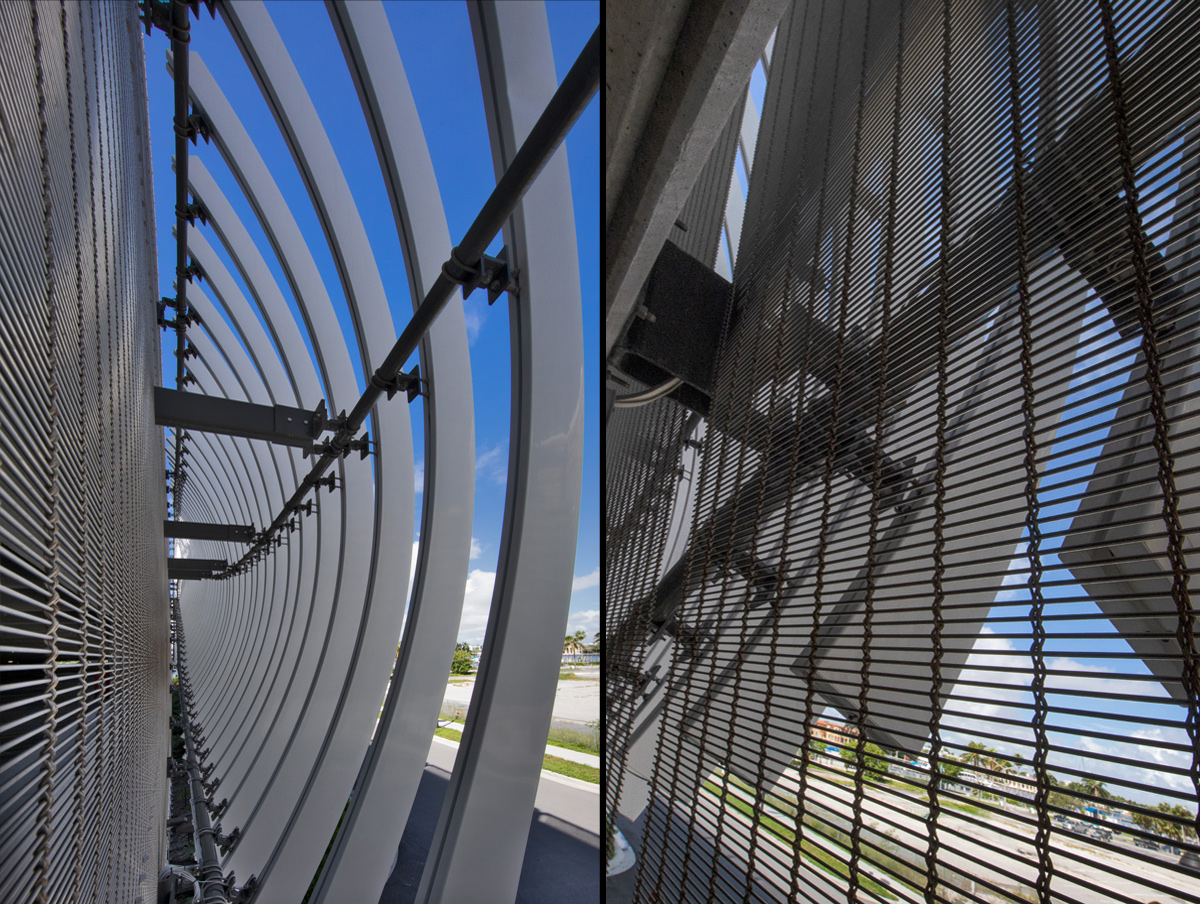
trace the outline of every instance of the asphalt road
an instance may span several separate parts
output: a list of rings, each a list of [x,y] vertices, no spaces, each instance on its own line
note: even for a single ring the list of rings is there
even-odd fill
[[[770,833],[759,832],[753,867],[747,871],[750,822],[741,812],[727,807],[720,831],[714,823],[715,803],[709,797],[703,806],[677,800],[668,820],[666,807],[657,804],[655,857],[662,846],[663,829],[673,839],[666,845],[678,860],[681,851],[690,851],[688,871],[659,870],[655,863],[650,873],[663,876],[646,901],[704,900],[718,891],[738,900],[749,886],[755,900],[783,902],[788,897],[791,847]],[[1115,901],[1153,901],[1162,904],[1192,904],[1200,900],[1200,879],[1177,868],[1178,856],[1150,852],[1118,842],[1116,851],[1055,827],[1051,837],[1053,899],[1084,904],[1111,904]],[[1007,900],[1031,893],[1037,878],[1034,830],[1028,813],[975,819],[946,809],[938,820],[943,878],[955,883],[954,874],[990,883],[1008,892]],[[864,802],[864,837],[904,842],[921,852],[929,843],[928,811],[923,803],[903,801],[889,794],[886,800],[873,799],[884,792],[871,792]],[[811,789],[809,800],[836,821],[847,821],[853,811],[853,791],[825,780]],[[844,899],[843,883],[813,868],[807,859],[802,861],[801,882],[811,900],[834,901]],[[631,901],[638,868],[607,881],[608,902],[619,904]],[[646,814],[633,823],[620,817],[617,824],[639,850]],[[867,860],[861,864],[864,871],[888,886],[890,879]],[[792,819],[767,806],[767,814],[788,825]],[[982,885],[972,890],[984,900],[996,900]],[[788,769],[783,782],[793,788],[796,776]],[[828,847],[820,835],[809,834],[812,842]],[[846,852],[830,847],[830,851],[843,860]]]

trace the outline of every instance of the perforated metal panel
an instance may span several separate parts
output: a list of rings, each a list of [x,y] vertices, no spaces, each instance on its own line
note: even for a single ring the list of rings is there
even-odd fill
[[[608,427],[608,814],[640,838],[637,901],[1183,902],[1199,898],[1200,701],[1190,580],[1195,538],[1196,170],[1200,12],[1194,3],[908,1],[796,3],[777,35],[710,415],[701,426],[667,402],[614,413]]]
[[[165,509],[161,433],[153,424],[150,388],[160,381],[154,306],[156,279],[144,68],[136,9],[131,3],[9,2],[0,7],[0,423],[0,901],[153,901],[164,853],[166,767],[168,748],[168,616],[162,519]]]

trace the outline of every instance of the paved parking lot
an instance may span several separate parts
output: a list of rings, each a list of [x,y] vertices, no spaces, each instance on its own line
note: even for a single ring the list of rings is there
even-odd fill
[[[601,686],[598,666],[575,669],[577,680],[559,680],[553,714],[554,719],[582,722],[598,722],[600,717]],[[469,675],[466,683],[447,683],[445,699],[450,702],[468,704],[470,700],[474,685],[474,677]]]

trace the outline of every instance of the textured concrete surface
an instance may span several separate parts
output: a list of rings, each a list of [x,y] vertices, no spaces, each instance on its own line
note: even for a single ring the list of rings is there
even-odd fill
[[[745,88],[768,40],[788,5],[787,0],[693,0],[680,26],[677,7],[674,3],[617,4],[607,17],[606,78],[606,119],[617,131],[606,164],[606,240],[605,244],[606,356],[623,331],[650,270]],[[669,46],[670,35],[677,28],[673,46]],[[669,54],[665,70],[661,70],[662,59]]]

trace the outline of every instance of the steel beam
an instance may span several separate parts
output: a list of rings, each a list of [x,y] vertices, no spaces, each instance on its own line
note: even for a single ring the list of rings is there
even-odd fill
[[[253,529],[249,526],[164,520],[164,537],[236,542],[251,542],[253,537]]]
[[[670,4],[623,3],[638,13],[613,18],[646,26],[608,41],[608,67],[617,89],[606,94],[606,111],[614,120],[607,160],[605,269],[606,305],[606,356],[612,351],[635,308],[637,296],[745,89],[767,41],[790,4],[777,0],[693,0],[679,25],[669,11]]]
[[[212,559],[168,558],[168,579],[198,579],[212,577],[227,566],[226,560]]]
[[[277,405],[271,406],[210,397],[164,387],[154,387],[155,423],[164,426],[230,435],[307,448],[320,433],[324,424],[323,403],[314,411]]]

